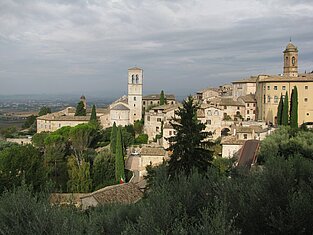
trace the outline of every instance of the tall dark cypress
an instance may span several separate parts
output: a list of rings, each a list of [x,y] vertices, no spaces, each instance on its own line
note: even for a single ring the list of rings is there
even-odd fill
[[[163,89],[160,94],[160,105],[164,105],[165,103],[165,97]]]
[[[282,95],[281,95],[277,111],[277,125],[282,125],[282,119],[283,103],[283,99]]]
[[[293,128],[298,128],[298,95],[297,88],[296,85],[292,91],[291,96],[290,113],[290,126]]]
[[[115,121],[111,130],[110,143],[110,149],[113,154],[116,152],[116,146],[117,130],[116,124]]]
[[[119,127],[117,131],[116,144],[115,164],[115,175],[116,181],[118,181],[121,183],[125,181],[125,177],[124,162],[123,152],[122,139],[121,128]]]
[[[91,118],[90,116],[90,121],[97,121],[96,111],[96,107],[94,104],[92,107]]]
[[[282,118],[282,125],[287,126],[288,126],[289,122],[288,124],[289,118],[289,103],[288,94],[286,91],[286,93],[283,105]]]

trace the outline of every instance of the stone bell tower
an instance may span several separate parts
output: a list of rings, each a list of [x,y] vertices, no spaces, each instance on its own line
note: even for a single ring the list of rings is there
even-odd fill
[[[133,125],[134,121],[141,120],[142,118],[142,100],[143,80],[143,71],[141,68],[136,67],[128,69],[128,103],[130,110],[130,121]]]
[[[284,68],[283,72],[284,76],[294,77],[298,77],[298,50],[296,46],[291,43],[291,40],[286,47],[286,48],[284,51]]]

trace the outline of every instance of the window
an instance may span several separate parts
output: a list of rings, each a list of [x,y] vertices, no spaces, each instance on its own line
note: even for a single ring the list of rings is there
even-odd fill
[[[136,106],[134,103],[134,108]]]
[[[143,101],[143,105],[145,105],[145,101]]]
[[[147,121],[150,121],[150,116],[147,116]]]
[[[274,86],[274,90],[277,90],[277,86]]]
[[[220,115],[219,114],[218,110],[215,110],[214,115],[216,116]]]
[[[304,102],[308,102],[308,98],[304,98]]]
[[[136,101],[136,97],[134,97],[134,101]]]
[[[295,57],[292,57],[292,64],[294,67],[295,63]]]
[[[153,103],[153,101],[150,101],[151,106]]]
[[[270,103],[271,99],[271,97],[269,95],[267,98],[267,102]]]
[[[227,109],[227,106],[224,106],[224,109]],[[217,105],[216,104],[216,106],[217,106]]]
[[[286,90],[286,86],[282,86],[282,90]]]
[[[208,110],[207,115],[209,116],[213,115],[212,114],[211,110]]]
[[[156,127],[156,131],[159,131],[159,127]]]
[[[274,96],[274,103],[278,103],[278,96]]]
[[[207,122],[207,125],[211,125],[211,120],[207,120],[206,124]]]
[[[254,107],[257,105],[254,103],[253,106]]]
[[[249,107],[249,103],[247,103],[247,107]]]
[[[265,84],[263,87],[264,91],[266,88]]]
[[[241,109],[239,108],[241,107],[237,106],[237,110]]]
[[[309,113],[305,114],[308,116],[309,116]]]
[[[308,90],[308,86],[305,86],[305,89]]]
[[[267,86],[267,90],[270,90],[270,86]]]
[[[247,110],[247,114],[249,114],[249,110]]]
[[[255,114],[255,110],[253,110],[253,114]]]
[[[161,122],[161,118],[157,118],[157,122]]]
[[[247,139],[248,135],[247,137],[247,134],[242,135],[244,136],[244,139]]]
[[[169,135],[171,136],[172,135],[172,131],[169,131]]]
[[[136,84],[140,83],[139,82],[139,78],[137,73],[136,78]]]
[[[133,85],[135,83],[135,79],[133,74],[132,76],[132,81]]]

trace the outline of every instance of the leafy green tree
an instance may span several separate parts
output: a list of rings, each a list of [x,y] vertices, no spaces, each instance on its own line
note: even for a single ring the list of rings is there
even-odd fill
[[[135,132],[136,135],[142,134],[143,133],[143,129],[144,123],[143,118],[142,120],[138,120],[134,122],[134,126],[133,128]]]
[[[294,88],[292,91],[291,96],[290,113],[290,126],[293,128],[298,128],[298,95],[297,88],[295,85]]]
[[[71,192],[82,193],[86,193],[91,191],[92,189],[92,179],[90,173],[90,163],[85,161],[84,158],[80,163],[80,165],[77,164],[76,158],[73,156],[68,159],[68,168],[69,180],[67,184],[68,186],[68,190]]]
[[[277,111],[277,125],[282,125],[282,121],[283,109],[283,99],[282,95],[281,95]]]
[[[113,185],[115,182],[115,160],[113,156],[111,155],[109,151],[105,151],[100,153],[95,157],[95,159],[93,163],[93,170],[92,168],[93,174],[93,186],[95,190],[102,188],[109,185]]]
[[[33,135],[32,140],[32,144],[36,147],[42,149],[40,150],[44,150],[45,146],[45,138],[51,134],[47,132],[42,132],[40,133],[35,133],[37,134]]]
[[[84,157],[86,157],[85,155],[93,140],[95,138],[96,130],[94,126],[89,124],[79,124],[78,126],[72,127],[69,134],[71,142],[73,149],[74,155],[76,159],[78,167],[79,166],[80,166]]]
[[[165,100],[164,91],[162,90],[160,94],[160,105],[164,105],[165,104]]]
[[[138,135],[138,136],[135,140],[135,144],[147,144],[148,142],[148,135],[146,134],[142,134]]]
[[[23,145],[25,146],[18,145],[14,145],[4,148],[0,153],[0,193],[5,189],[11,189],[15,186],[21,185],[23,180],[26,184],[33,184],[34,189],[38,190],[45,185],[46,179],[45,174],[45,170],[43,158],[39,151],[31,145]]]
[[[76,116],[86,116],[86,111],[83,101],[79,101],[76,107],[75,117]]]
[[[96,106],[94,105],[93,104],[92,109],[90,120],[92,122],[97,122],[96,110]]]
[[[36,116],[32,115],[28,117],[27,118],[23,125],[22,124],[22,128],[29,128],[33,125],[35,124],[36,120]]]
[[[111,130],[110,143],[110,149],[113,154],[116,152],[116,145],[117,131],[117,127],[115,121]]]
[[[195,168],[200,172],[205,173],[212,160],[212,151],[205,149],[210,143],[205,141],[208,133],[204,131],[205,125],[197,120],[197,113],[198,105],[193,103],[193,99],[190,95],[188,99],[183,102],[183,107],[174,112],[177,117],[170,123],[176,131],[176,135],[168,138],[170,145],[171,146],[167,149],[173,152],[170,157],[169,164],[169,175],[174,176],[183,171],[186,175],[190,174],[192,169]]]
[[[49,107],[43,106],[42,108],[41,106],[40,112],[39,110],[38,116],[42,116],[47,114],[50,113],[51,113],[51,109]]]
[[[123,149],[122,142],[121,127],[119,127],[117,131],[116,144],[115,162],[115,180],[118,181],[122,180],[125,181],[125,177],[124,162]]]
[[[66,163],[67,165],[66,155],[68,151],[67,147],[67,141],[62,135],[51,133],[44,140],[44,161],[47,171],[48,178],[54,182],[55,190],[66,191],[66,183],[68,179],[67,170]]]
[[[288,126],[289,122],[289,105],[288,94],[286,91],[286,93],[283,105],[282,118],[282,125],[287,126]]]

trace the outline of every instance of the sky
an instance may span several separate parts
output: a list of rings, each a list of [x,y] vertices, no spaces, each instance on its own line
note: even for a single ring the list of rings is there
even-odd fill
[[[161,90],[181,96],[186,96],[207,87],[213,87],[258,74],[278,74],[282,72],[283,51],[290,39],[299,48],[299,72],[313,71],[313,0],[151,0],[0,0],[0,95],[31,94],[67,94],[92,96],[117,97],[127,93],[127,69],[136,66],[144,69],[144,94],[157,93]]]

